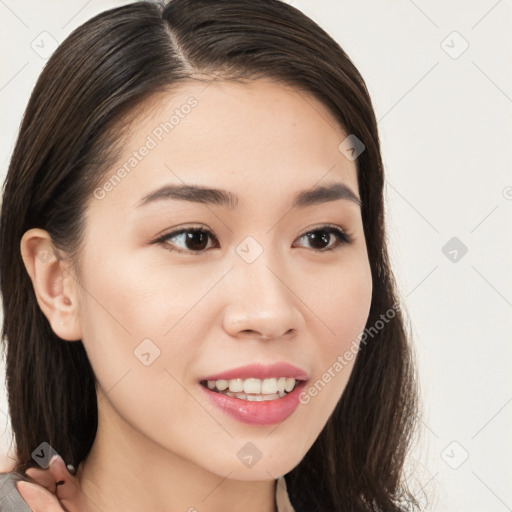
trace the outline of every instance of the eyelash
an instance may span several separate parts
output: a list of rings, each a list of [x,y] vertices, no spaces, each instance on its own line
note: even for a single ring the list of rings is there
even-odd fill
[[[299,236],[299,239],[309,234],[317,232],[325,232],[330,234],[334,234],[337,238],[337,243],[333,246],[322,249],[312,249],[314,252],[321,253],[334,250],[353,243],[353,239],[351,235],[338,226],[329,224],[313,228]],[[207,249],[198,251],[188,250],[183,250],[171,248],[167,242],[168,238],[173,238],[181,234],[192,232],[194,233],[201,232],[207,233],[210,237],[218,243],[218,240],[210,230],[203,226],[204,227],[184,228],[163,235],[152,243],[160,243],[168,250],[179,253],[198,255],[206,251]]]

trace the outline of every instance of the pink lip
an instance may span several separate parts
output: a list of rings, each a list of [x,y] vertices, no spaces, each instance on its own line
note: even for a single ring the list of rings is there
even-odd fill
[[[245,423],[257,425],[269,425],[279,423],[283,421],[291,415],[298,408],[300,394],[306,385],[305,381],[296,384],[294,390],[283,397],[274,400],[255,402],[257,401],[248,401],[229,396],[213,391],[202,385],[200,386],[204,391],[211,402],[224,412],[239,421]],[[221,380],[219,379],[206,379],[209,380]]]
[[[307,373],[299,368],[284,362],[267,365],[259,364],[252,364],[236,368],[217,374],[204,377],[198,380],[201,381],[208,381],[255,378],[260,379],[286,377],[304,381],[308,379]]]

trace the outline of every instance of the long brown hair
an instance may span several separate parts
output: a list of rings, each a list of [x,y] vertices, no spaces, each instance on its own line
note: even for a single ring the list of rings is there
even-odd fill
[[[137,2],[101,13],[76,29],[54,52],[37,81],[27,107],[5,181],[1,217],[0,275],[4,314],[2,335],[6,353],[6,372],[10,415],[17,451],[17,470],[33,463],[31,453],[43,442],[48,442],[67,462],[76,466],[86,457],[94,441],[97,427],[97,407],[94,374],[81,341],[70,343],[57,338],[39,307],[20,253],[20,240],[25,231],[36,226],[49,232],[55,245],[77,261],[82,241],[85,204],[114,160],[123,140],[123,116],[134,112],[149,96],[189,80],[250,80],[267,77],[313,95],[328,108],[343,129],[362,141],[366,149],[356,158],[363,224],[373,281],[373,293],[367,328],[375,327],[385,312],[394,309],[394,317],[361,345],[347,387],[325,427],[302,461],[285,476],[290,498],[297,512],[332,511],[398,511],[419,506],[403,479],[404,462],[416,426],[418,390],[412,353],[388,258],[385,234],[383,199],[384,177],[376,119],[364,80],[345,52],[324,30],[297,9],[279,0],[172,0],[165,4]]]

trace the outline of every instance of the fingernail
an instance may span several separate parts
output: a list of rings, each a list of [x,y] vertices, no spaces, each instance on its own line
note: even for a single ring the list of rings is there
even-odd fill
[[[51,466],[55,460],[57,460],[60,456],[58,454],[54,454],[51,458],[49,462],[49,466]]]

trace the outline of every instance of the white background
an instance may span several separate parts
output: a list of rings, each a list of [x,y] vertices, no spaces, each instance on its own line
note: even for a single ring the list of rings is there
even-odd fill
[[[449,1],[403,0],[294,0],[290,2],[311,17],[340,43],[365,78],[377,115],[386,170],[386,191],[391,255],[402,296],[408,310],[420,372],[424,411],[420,441],[411,455],[409,465],[415,472],[418,492],[422,488],[429,497],[429,510],[444,512],[501,511],[512,510],[512,388],[511,384],[512,252],[511,224],[512,212],[512,0]],[[128,2],[95,0],[63,1],[0,0],[0,110],[1,114],[0,167],[3,182],[22,114],[32,89],[46,59],[41,53],[52,48],[51,37],[60,42],[77,26],[102,10]],[[0,392],[0,448],[6,465],[11,442],[3,377]],[[452,237],[457,237],[456,246],[441,250]],[[468,248],[462,256],[461,242]]]

